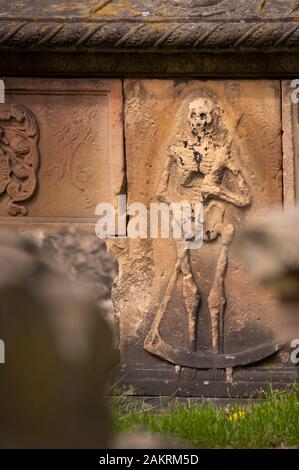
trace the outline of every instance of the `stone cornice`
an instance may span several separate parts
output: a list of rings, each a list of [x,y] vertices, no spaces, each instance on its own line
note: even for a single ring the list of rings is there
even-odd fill
[[[266,52],[299,51],[299,0],[237,0],[233,1],[223,0],[188,0],[182,1],[170,0],[166,1],[158,0],[149,1],[133,0],[128,1],[112,0],[81,2],[55,0],[49,3],[44,0],[35,1],[23,0],[12,5],[6,0],[1,0],[0,23],[0,48],[17,50],[86,51],[165,51],[238,52],[247,51]]]

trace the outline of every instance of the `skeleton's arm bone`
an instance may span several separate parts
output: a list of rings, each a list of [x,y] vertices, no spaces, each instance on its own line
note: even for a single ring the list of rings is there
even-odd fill
[[[203,183],[203,191],[206,198],[213,197],[229,202],[239,207],[247,207],[252,201],[249,188],[244,177],[237,161],[228,153],[224,162],[222,162],[221,166],[215,168],[213,172],[205,177],[205,181]],[[230,171],[236,178],[240,192],[240,193],[233,192],[220,185],[217,184],[217,181],[221,181],[226,170]]]
[[[241,191],[245,194],[249,194],[249,188],[243,175],[239,165],[236,163],[235,159],[231,156],[227,159],[226,164],[226,169],[228,169],[236,178],[238,182],[238,185]]]
[[[168,152],[166,162],[164,167],[162,173],[158,186],[156,196],[156,198],[162,202],[168,202],[166,197],[168,186],[170,173],[172,165],[174,161],[174,156],[172,153]]]
[[[206,187],[203,185],[202,189],[205,199],[209,199],[214,198],[226,201],[231,203],[239,207],[245,207],[251,204],[251,196],[248,194],[236,194],[219,186],[208,186]]]
[[[181,147],[178,145],[172,145],[167,148],[167,157],[161,176],[158,186],[156,196],[157,199],[163,202],[169,202],[166,197],[168,186],[171,169],[172,165],[176,162],[178,163],[180,159],[180,154],[183,148],[183,144]]]

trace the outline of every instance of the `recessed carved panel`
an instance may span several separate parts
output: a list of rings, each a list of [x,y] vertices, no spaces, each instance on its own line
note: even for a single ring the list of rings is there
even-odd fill
[[[0,200],[0,216],[17,215],[46,220],[63,218],[87,219],[95,216],[95,207],[100,202],[115,202],[116,195],[121,191],[124,176],[123,167],[122,126],[121,122],[122,106],[121,82],[117,80],[104,81],[100,80],[18,79],[5,79],[6,91],[6,104],[1,106],[0,125],[2,132],[1,145],[2,153],[7,148],[16,160],[9,171],[6,167],[8,157],[1,159],[1,188],[3,196]],[[26,204],[16,206],[21,199],[26,199]],[[24,153],[28,146],[28,158]],[[14,182],[10,183],[8,173]]]
[[[226,369],[224,380],[232,381],[231,368],[253,365],[266,358],[276,358],[280,340],[277,334],[279,316],[276,301],[255,284],[234,253],[233,244],[234,235],[249,219],[262,217],[272,208],[282,204],[282,174],[280,82],[274,81],[249,81],[126,80],[125,87],[126,143],[128,194],[129,203],[137,201],[147,204],[154,201],[175,202],[186,200],[204,203],[204,242],[202,248],[187,250],[182,240],[135,240],[115,242],[113,248],[122,265],[119,287],[114,294],[122,312],[122,344],[125,363],[138,365],[138,370],[155,369],[163,381],[163,369],[171,364],[196,370]],[[122,303],[122,293],[126,290],[126,300]]]

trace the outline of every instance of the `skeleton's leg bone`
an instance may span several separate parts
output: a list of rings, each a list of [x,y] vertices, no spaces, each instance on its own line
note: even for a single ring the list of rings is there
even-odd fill
[[[160,337],[159,328],[167,309],[167,308],[177,284],[180,275],[183,275],[183,299],[186,307],[188,318],[188,330],[189,348],[195,351],[196,345],[196,332],[197,314],[200,298],[200,294],[197,286],[195,282],[191,267],[189,250],[185,248],[185,240],[176,240],[176,246],[178,258],[174,271],[170,279],[162,302],[157,312],[149,333],[144,344],[150,346],[152,350],[159,341]]]
[[[196,284],[192,270],[190,256],[190,250],[185,248],[185,240],[177,240],[177,249],[178,253],[181,253],[181,262],[180,269],[183,276],[183,297],[185,306],[187,311],[188,321],[188,329],[189,347],[192,351],[196,349],[196,333],[197,317],[200,300],[200,293],[197,284]]]
[[[218,233],[221,235],[221,249],[216,268],[214,280],[208,299],[209,310],[210,312],[212,347],[215,352],[223,352],[223,330],[224,314],[226,303],[225,289],[224,284],[226,269],[227,269],[229,248],[233,239],[234,231],[234,227],[230,225],[225,226],[222,222],[217,228]]]

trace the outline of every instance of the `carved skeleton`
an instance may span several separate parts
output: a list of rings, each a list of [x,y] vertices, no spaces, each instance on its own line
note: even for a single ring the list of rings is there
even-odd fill
[[[34,193],[37,183],[37,179],[36,175],[39,162],[38,142],[39,140],[39,131],[37,122],[33,114],[29,109],[22,105],[2,105],[0,109],[0,196],[6,192],[10,199],[7,206],[7,210],[9,214],[14,216],[19,215],[23,216],[27,214],[27,209],[18,203],[28,200]]]
[[[233,139],[229,139],[227,130],[221,125],[221,111],[214,103],[211,98],[199,98],[189,103],[188,121],[191,133],[175,144],[168,147],[168,156],[164,170],[161,177],[157,196],[160,201],[171,203],[169,196],[170,176],[173,166],[178,169],[179,188],[191,188],[193,202],[201,202],[204,206],[204,242],[212,242],[220,237],[221,245],[213,282],[208,298],[211,329],[211,337],[212,349],[214,353],[223,353],[223,324],[226,301],[224,283],[228,260],[229,248],[233,239],[235,229],[233,225],[224,223],[225,207],[222,201],[232,204],[237,207],[245,207],[251,204],[250,192],[242,173],[237,157],[233,150]],[[186,248],[185,239],[176,239],[177,262],[173,273],[168,284],[164,298],[158,310],[151,328],[145,342],[145,349],[155,354],[174,358],[172,347],[161,338],[159,328],[167,309],[168,304],[176,287],[179,276],[183,277],[183,299],[188,318],[188,325],[189,351],[196,351],[196,332],[198,312],[200,307],[200,292],[191,267],[190,250]],[[227,172],[232,174],[237,186],[237,190],[230,190],[226,187],[224,179]]]

